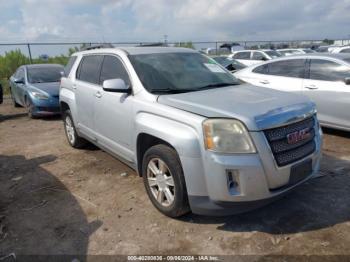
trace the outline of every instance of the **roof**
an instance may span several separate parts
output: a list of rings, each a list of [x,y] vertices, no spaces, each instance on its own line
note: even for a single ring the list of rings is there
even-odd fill
[[[28,68],[41,68],[56,67],[63,67],[62,65],[58,64],[51,64],[47,63],[49,64],[30,64],[24,65]]]
[[[307,59],[310,58],[321,58],[319,59],[326,58],[330,58],[342,60],[344,61],[345,59],[350,59],[350,53],[309,53],[305,54],[295,54],[295,55],[279,57],[271,60],[267,61],[267,63],[275,61],[283,60],[287,60],[299,58]],[[349,63],[349,61],[345,61],[347,63]]]
[[[107,52],[112,52],[116,50],[119,50],[123,51],[128,54],[132,55],[145,54],[166,53],[194,53],[199,51],[187,48],[175,47],[159,47],[161,46],[153,47],[149,46],[145,47],[146,46],[143,47],[126,47],[108,48],[104,48],[94,49],[86,51],[78,52],[76,54],[100,53]]]
[[[321,57],[334,58],[343,60],[346,59],[350,58],[350,53],[308,53],[308,54],[289,56],[290,57],[297,57],[295,56],[302,57]]]

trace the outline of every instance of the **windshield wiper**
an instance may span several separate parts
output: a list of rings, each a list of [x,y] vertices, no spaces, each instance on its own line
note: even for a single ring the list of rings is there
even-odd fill
[[[176,94],[189,92],[200,91],[197,89],[151,89],[150,92],[153,93],[159,93]]]
[[[239,85],[239,83],[218,83],[214,84],[210,84],[203,86],[200,87],[195,90],[203,90],[213,88],[225,87],[226,86]]]

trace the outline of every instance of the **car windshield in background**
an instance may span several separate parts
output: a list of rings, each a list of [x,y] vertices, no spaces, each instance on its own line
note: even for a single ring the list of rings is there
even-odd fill
[[[204,89],[217,88],[232,85],[241,84],[234,76],[215,63],[212,59],[197,53],[157,53],[155,54],[150,54],[130,55],[130,60],[134,67],[138,76],[146,89],[152,93],[179,93],[204,90]]]
[[[27,72],[28,78],[28,82],[31,83],[40,83],[55,82],[59,82],[61,77],[61,72],[63,71],[63,67],[34,67],[32,68],[28,68]]]
[[[283,56],[279,53],[279,52],[271,50],[272,51],[266,51],[264,52],[272,58],[275,58]]]

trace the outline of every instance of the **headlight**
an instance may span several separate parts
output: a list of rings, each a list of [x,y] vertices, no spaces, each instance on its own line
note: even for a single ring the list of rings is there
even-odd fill
[[[47,97],[45,94],[38,92],[32,91],[31,93],[35,98],[44,100],[48,99],[48,95]]]
[[[206,149],[216,152],[223,153],[255,153],[256,151],[255,147],[252,141],[248,132],[245,127],[240,121],[231,119],[209,119],[203,122],[204,136]]]

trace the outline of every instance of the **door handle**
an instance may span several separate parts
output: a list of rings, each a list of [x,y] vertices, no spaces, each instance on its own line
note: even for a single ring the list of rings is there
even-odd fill
[[[310,90],[314,90],[319,88],[318,87],[314,85],[307,85],[309,86],[306,86],[304,87]]]
[[[100,98],[102,97],[102,95],[100,91],[98,91],[95,93],[95,97]]]
[[[260,83],[263,84],[268,84],[271,83],[267,80],[261,80]]]
[[[72,87],[74,89],[78,88],[77,87],[76,84],[73,84]]]

